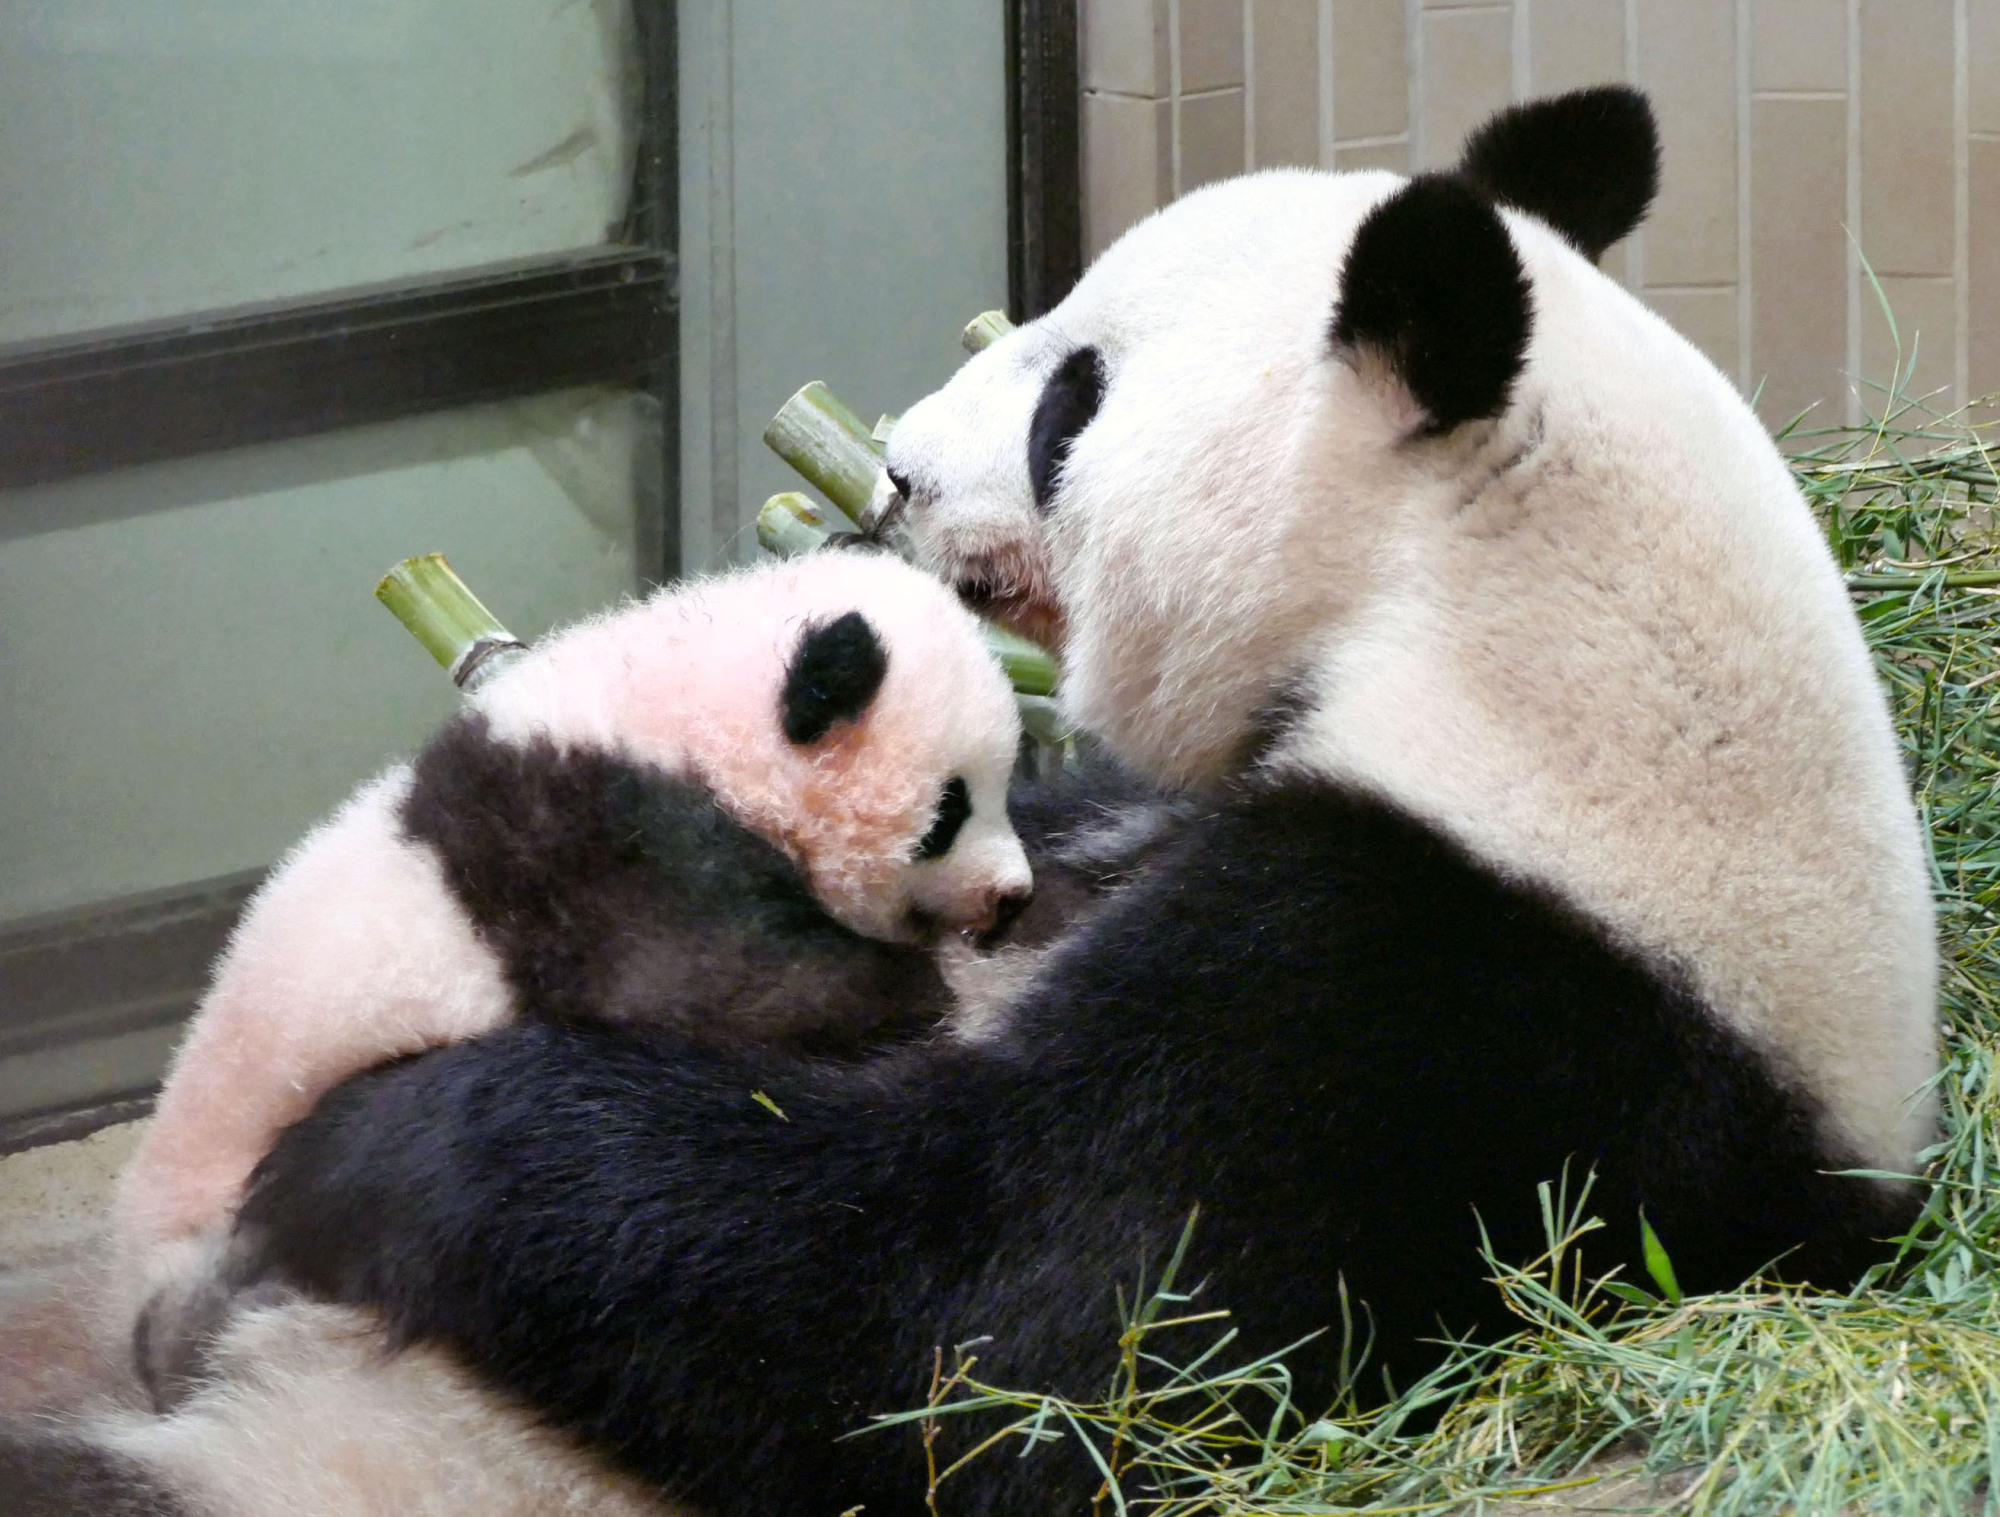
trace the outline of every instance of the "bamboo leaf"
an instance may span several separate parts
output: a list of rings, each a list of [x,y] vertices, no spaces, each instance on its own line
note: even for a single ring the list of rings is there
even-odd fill
[[[1659,1287],[1668,1302],[1679,1305],[1683,1297],[1667,1251],[1641,1210],[1639,1220],[1644,1258],[1648,1273]]]

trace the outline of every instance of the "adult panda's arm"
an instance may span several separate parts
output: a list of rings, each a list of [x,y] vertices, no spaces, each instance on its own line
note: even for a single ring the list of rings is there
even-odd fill
[[[816,1491],[838,1489],[876,1513],[921,1512],[923,1452],[912,1429],[842,1441],[875,1414],[923,1404],[940,1322],[981,1296],[975,1277],[993,1254],[995,1219],[1020,1210],[995,1199],[988,1141],[999,1125],[952,1108],[967,1096],[949,1058],[913,1078],[703,1046],[671,1035],[600,1026],[524,1025],[351,1080],[284,1137],[259,1171],[237,1241],[243,1276],[284,1279],[322,1297],[381,1310],[396,1340],[445,1344],[479,1378],[629,1469],[716,1512],[796,1510]],[[1109,1269],[1063,1269],[1102,1300],[1087,1311],[1058,1287],[1037,1307],[1055,1322],[1112,1320]],[[1094,1384],[1114,1335],[1092,1331],[1076,1347],[1093,1362],[1063,1376],[1072,1385]],[[1089,1467],[1068,1470],[1076,1510],[1088,1499]]]
[[[1244,1355],[1285,1349],[1304,1405],[1334,1396],[1343,1302],[1360,1301],[1400,1384],[1434,1357],[1438,1332],[1506,1326],[1477,1247],[1482,1227],[1504,1258],[1528,1259],[1543,1246],[1537,1186],[1596,1173],[1591,1268],[1638,1267],[1642,1205],[1690,1291],[1728,1286],[1783,1254],[1785,1273],[1831,1284],[1849,1282],[1900,1220],[1866,1183],[1828,1172],[1805,1105],[1693,998],[1545,892],[1507,877],[1377,798],[1302,782],[1221,805],[1060,948],[1002,1046],[925,1045],[868,1065],[817,1063],[608,1028],[521,1027],[350,1081],[278,1143],[243,1210],[244,1279],[277,1275],[342,1302],[379,1309],[403,1338],[449,1346],[476,1375],[717,1517],[863,1502],[872,1513],[922,1512],[922,1447],[906,1431],[845,1438],[874,1415],[923,1405],[935,1352],[982,1337],[982,1380],[1093,1398],[1108,1384],[1118,1340],[1114,1290],[1171,1245],[1197,1201],[1202,1215],[1187,1273],[1235,1316]],[[1073,1453],[987,1460],[961,1483],[969,1510],[1076,1510],[1097,1482]],[[1153,1344],[1171,1361],[1207,1342]]]

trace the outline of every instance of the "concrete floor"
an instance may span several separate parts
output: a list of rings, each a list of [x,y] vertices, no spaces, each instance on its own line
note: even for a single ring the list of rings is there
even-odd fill
[[[19,1151],[0,1158],[0,1416],[108,1400],[130,1402],[137,1392],[124,1339],[130,1328],[114,1324],[105,1287],[107,1251],[98,1246],[115,1179],[131,1152],[144,1123],[134,1121],[107,1127],[82,1138]]]
[[[83,1138],[25,1150],[0,1158],[0,1275],[58,1264],[75,1255],[100,1229],[115,1179],[132,1152],[144,1123],[136,1121],[106,1127]]]

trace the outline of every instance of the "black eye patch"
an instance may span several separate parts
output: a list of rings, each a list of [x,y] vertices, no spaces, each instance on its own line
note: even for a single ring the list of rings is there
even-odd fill
[[[942,789],[934,822],[918,846],[917,857],[921,860],[935,860],[949,852],[962,828],[973,812],[967,782],[961,777],[953,777]]]
[[[1034,411],[1028,439],[1028,471],[1033,498],[1038,510],[1049,511],[1062,469],[1075,439],[1096,415],[1103,400],[1105,377],[1101,354],[1092,346],[1073,351],[1047,380]]]

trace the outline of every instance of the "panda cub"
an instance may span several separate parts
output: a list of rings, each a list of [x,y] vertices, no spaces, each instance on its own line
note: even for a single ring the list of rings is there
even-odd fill
[[[708,1039],[780,1041],[804,1052],[837,1052],[934,1023],[952,1002],[933,947],[959,933],[996,934],[1029,898],[1030,868],[1006,815],[1006,786],[1020,736],[1012,692],[972,618],[936,580],[882,554],[824,554],[672,589],[555,634],[479,691],[414,760],[375,779],[293,851],[254,899],[220,963],[116,1196],[116,1228],[142,1291],[159,1286],[234,1207],[256,1160],[327,1089],[357,1070],[489,1030],[524,1009],[542,1018],[664,1022]]]

